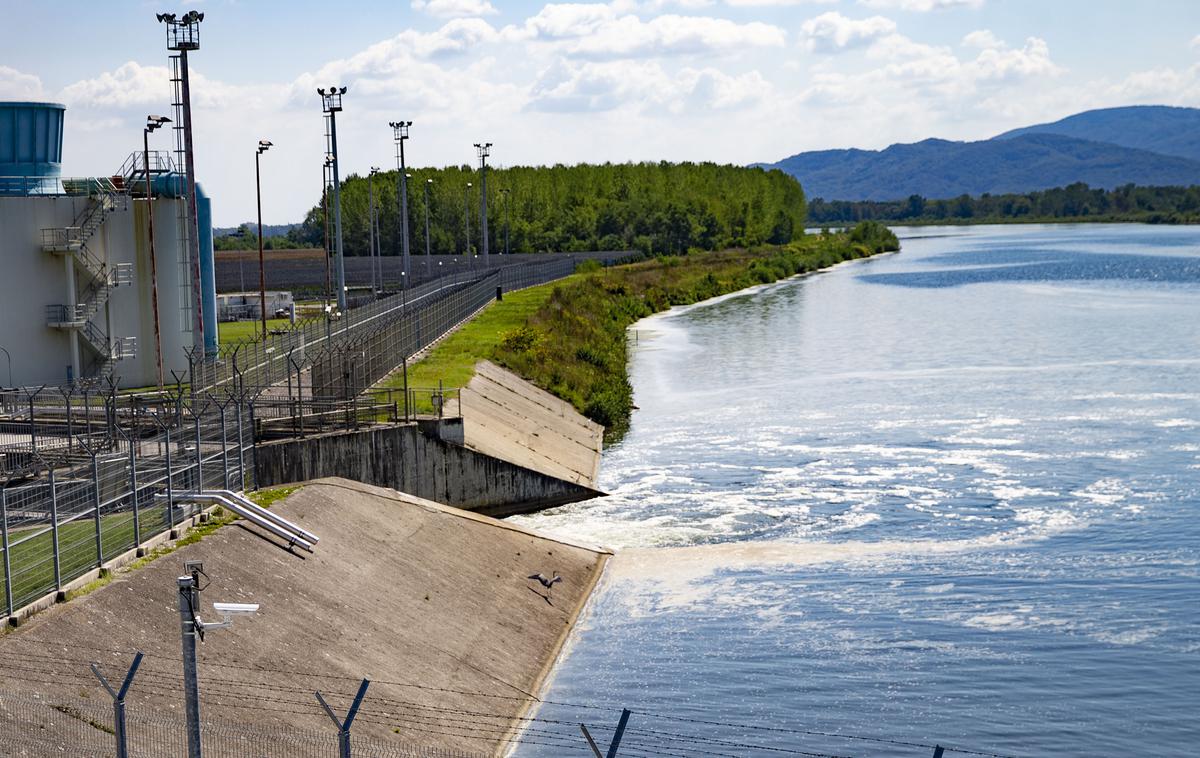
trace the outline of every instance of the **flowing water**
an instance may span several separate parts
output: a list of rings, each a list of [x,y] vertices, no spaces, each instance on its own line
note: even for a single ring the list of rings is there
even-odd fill
[[[1195,756],[1200,750],[1200,229],[1133,226],[1011,227],[902,230],[903,251],[657,316],[636,325],[630,368],[637,406],[628,438],[604,455],[601,485],[612,496],[520,519],[525,524],[619,550],[545,697],[563,703],[631,707],[635,712],[621,755],[782,755],[745,744],[853,756],[931,755],[928,749],[812,732],[941,745],[1014,755]],[[570,724],[586,720],[603,743],[618,713],[547,704],[536,715]],[[528,744],[519,756],[571,755],[575,749]],[[775,728],[770,731],[678,719]],[[726,742],[688,743],[694,734]]]

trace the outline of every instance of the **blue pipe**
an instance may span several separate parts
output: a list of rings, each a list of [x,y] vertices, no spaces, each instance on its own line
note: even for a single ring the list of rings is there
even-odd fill
[[[201,312],[204,337],[204,347],[206,355],[215,355],[218,351],[217,316],[215,282],[215,266],[211,212],[211,200],[198,182],[196,186],[199,236],[200,264]],[[181,198],[186,196],[186,183],[182,175],[174,172],[156,176],[151,183],[155,193],[166,197]]]

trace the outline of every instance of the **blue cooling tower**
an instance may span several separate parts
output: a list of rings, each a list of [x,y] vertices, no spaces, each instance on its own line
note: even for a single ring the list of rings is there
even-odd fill
[[[63,136],[64,105],[54,103],[23,102],[0,102],[0,195],[32,195],[55,191],[61,171]]]

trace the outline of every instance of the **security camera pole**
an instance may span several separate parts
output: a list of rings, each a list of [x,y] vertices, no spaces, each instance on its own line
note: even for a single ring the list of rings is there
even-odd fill
[[[232,628],[232,615],[253,615],[260,607],[256,604],[214,603],[214,610],[223,616],[223,622],[203,622],[198,615],[201,588],[198,583],[201,576],[206,577],[201,561],[187,561],[185,565],[185,575],[178,577],[178,605],[182,643],[186,720],[187,718],[188,758],[202,758],[196,642],[198,637],[202,643],[206,630],[227,629]]]
[[[347,312],[343,238],[341,215],[339,166],[337,152],[336,113],[342,110],[342,97],[348,88],[335,86],[328,89],[322,88],[317,90],[322,99],[323,112],[327,114],[328,126],[328,152],[332,159],[331,165],[334,193],[334,210],[335,240],[337,264],[336,268],[337,280],[337,303],[339,312],[343,313]]]

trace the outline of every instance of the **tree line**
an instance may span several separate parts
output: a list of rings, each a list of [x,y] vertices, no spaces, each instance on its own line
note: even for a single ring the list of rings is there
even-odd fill
[[[874,220],[912,223],[969,223],[1068,220],[1104,221],[1132,221],[1152,223],[1200,223],[1200,186],[1180,187],[1164,187],[1125,185],[1110,190],[1093,188],[1084,183],[1076,183],[1064,187],[1027,193],[964,195],[951,199],[931,200],[917,194],[897,201],[829,201],[814,198],[809,204],[808,222],[812,224],[850,224],[865,220]]]
[[[491,254],[504,251],[506,231],[510,253],[607,250],[636,250],[650,255],[785,243],[802,234],[806,210],[804,193],[796,180],[781,171],[704,163],[660,163],[491,168],[487,172],[489,247]],[[480,251],[480,172],[467,166],[434,169],[409,169],[408,191],[410,243],[413,255],[426,252],[425,213],[429,209],[429,244],[432,254],[460,254]],[[347,256],[368,255],[371,195],[377,208],[382,255],[397,255],[400,251],[397,172],[393,170],[369,176],[349,175],[341,184],[343,245]],[[320,200],[307,213],[303,223],[275,246],[320,247],[324,244],[325,214]],[[332,196],[330,192],[330,229],[333,215]]]

